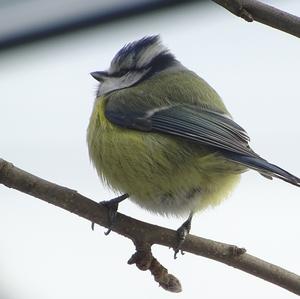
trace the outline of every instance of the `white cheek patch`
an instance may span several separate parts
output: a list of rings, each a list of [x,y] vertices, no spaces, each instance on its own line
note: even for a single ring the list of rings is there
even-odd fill
[[[103,95],[107,93],[120,88],[120,78],[114,78],[112,77],[108,80],[106,80],[100,84],[97,95],[98,97]]]
[[[148,69],[142,71],[130,72],[125,75],[121,77],[110,77],[108,78],[102,83],[100,85],[97,96],[99,97],[100,96],[108,93],[113,91],[129,87],[136,83],[143,78],[143,76],[150,70]]]

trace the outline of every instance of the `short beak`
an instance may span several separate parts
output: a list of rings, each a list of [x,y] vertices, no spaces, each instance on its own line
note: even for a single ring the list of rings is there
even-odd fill
[[[95,79],[100,82],[103,82],[107,76],[107,72],[103,71],[97,71],[95,72],[91,72],[90,75]]]

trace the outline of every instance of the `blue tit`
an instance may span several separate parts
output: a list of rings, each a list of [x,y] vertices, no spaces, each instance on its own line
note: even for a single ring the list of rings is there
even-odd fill
[[[230,194],[239,181],[241,173],[249,169],[255,170],[265,177],[271,179],[275,177],[299,187],[300,179],[279,167],[266,161],[253,151],[249,145],[249,138],[245,130],[234,121],[217,92],[199,76],[181,64],[162,43],[159,36],[149,36],[125,45],[114,57],[107,71],[98,71],[90,74],[100,83],[87,132],[87,140],[90,158],[103,182],[116,191],[125,194],[114,200],[114,205],[128,197],[135,203],[146,210],[163,215],[188,216],[188,220],[178,229],[179,235],[184,235],[189,231],[193,214],[208,207],[217,205]]]

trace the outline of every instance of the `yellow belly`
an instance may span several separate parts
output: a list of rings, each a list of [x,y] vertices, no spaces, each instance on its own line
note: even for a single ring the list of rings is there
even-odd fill
[[[239,180],[240,174],[243,170],[238,164],[228,161],[218,154],[210,152],[207,148],[164,134],[143,132],[121,128],[114,125],[107,120],[104,114],[105,100],[97,100],[90,121],[87,138],[90,157],[99,175],[105,183],[118,192],[129,194],[131,199],[143,208],[161,214],[185,215],[191,211],[196,211],[220,203],[222,199],[226,198]]]

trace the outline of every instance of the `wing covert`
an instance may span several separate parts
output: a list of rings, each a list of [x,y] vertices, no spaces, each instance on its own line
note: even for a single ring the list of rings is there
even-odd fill
[[[121,108],[120,106],[116,109],[111,109],[108,104],[106,111],[106,117],[112,122],[123,127],[144,131],[159,132],[183,138],[195,142],[213,147],[230,152],[249,156],[258,157],[249,147],[248,144],[249,138],[244,129],[237,124],[227,115],[206,109],[195,105],[175,104],[176,105],[165,106],[158,108],[154,108],[138,109],[138,113],[131,109]]]

